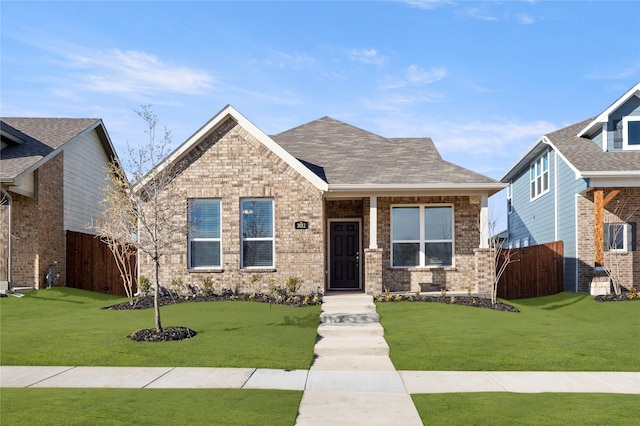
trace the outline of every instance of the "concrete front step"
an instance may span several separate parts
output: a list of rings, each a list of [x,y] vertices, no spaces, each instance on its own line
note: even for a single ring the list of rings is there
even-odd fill
[[[345,312],[349,313],[370,312],[375,312],[376,308],[375,304],[371,303],[364,304],[360,303],[356,304],[342,304],[344,303],[336,304],[335,303],[325,304],[323,303],[321,310],[324,312]]]
[[[314,348],[314,354],[320,356],[376,356],[389,355],[389,347],[383,337],[379,336],[369,336],[365,337],[336,337],[320,338],[317,342]]]
[[[354,302],[371,303],[373,302],[373,296],[359,293],[360,294],[345,294],[323,295],[323,303],[350,303]]]
[[[353,337],[376,336],[384,336],[384,330],[379,323],[357,323],[353,324],[345,323],[324,323],[319,325],[317,333],[322,337]]]
[[[375,323],[379,323],[379,315],[375,312],[362,312],[358,313],[338,312],[322,312],[320,315],[320,323],[337,323],[352,324]]]
[[[388,370],[395,371],[395,368],[388,355],[362,355],[358,356],[340,355],[335,355],[331,356],[316,356],[310,370],[348,371],[381,371]]]

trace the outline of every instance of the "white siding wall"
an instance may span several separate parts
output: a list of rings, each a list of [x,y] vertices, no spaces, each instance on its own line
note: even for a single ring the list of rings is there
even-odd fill
[[[109,160],[96,132],[92,131],[67,144],[64,149],[64,226],[65,230],[88,233],[96,233],[87,226],[101,216],[101,210],[100,201],[103,197],[102,189],[107,185],[107,174],[106,170]]]

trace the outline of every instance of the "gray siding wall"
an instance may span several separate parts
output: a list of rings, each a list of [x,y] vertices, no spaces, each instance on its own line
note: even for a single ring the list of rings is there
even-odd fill
[[[520,241],[521,245],[523,239],[529,237],[529,245],[539,244],[555,240],[555,217],[554,194],[555,188],[554,175],[555,171],[554,156],[554,150],[549,150],[549,191],[535,200],[530,200],[530,176],[528,167],[512,182],[513,200],[513,211],[508,216],[509,242]]]
[[[607,146],[607,150],[610,151],[617,150],[614,147],[614,138],[615,128],[612,123],[616,120],[620,120],[626,116],[640,116],[640,98],[634,96],[622,105],[615,111],[610,114],[609,118],[609,122],[607,127],[608,131]]]
[[[99,201],[103,198],[103,189],[107,184],[107,168],[109,159],[95,130],[79,137],[65,146],[64,177],[64,230],[87,233],[95,233],[88,226],[94,220],[101,217],[103,211]]]
[[[577,255],[576,232],[576,203],[575,194],[586,188],[586,182],[582,179],[576,179],[575,173],[561,157],[557,155],[558,207],[558,240],[564,241],[564,273],[565,291],[576,291],[577,285]]]

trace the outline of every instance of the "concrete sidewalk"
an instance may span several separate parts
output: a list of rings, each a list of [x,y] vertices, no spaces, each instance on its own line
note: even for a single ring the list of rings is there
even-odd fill
[[[551,392],[640,394],[640,372],[519,372],[401,371],[384,373],[378,370],[350,372],[343,370],[285,370],[242,368],[155,367],[83,367],[61,366],[0,366],[0,387],[40,388],[219,388],[330,391],[354,393],[364,392],[407,393],[504,392],[526,393]]]

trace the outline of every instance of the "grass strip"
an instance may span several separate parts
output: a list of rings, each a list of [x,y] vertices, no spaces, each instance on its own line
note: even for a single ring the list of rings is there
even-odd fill
[[[221,425],[294,425],[302,395],[300,391],[220,389],[41,389],[3,388],[0,399],[2,407],[0,423],[4,425],[156,425],[200,424]]]
[[[640,424],[637,412],[639,399],[638,395],[553,393],[525,394],[519,393],[451,393],[447,394],[416,394],[411,396],[425,425],[546,425],[623,425],[627,426]]]

